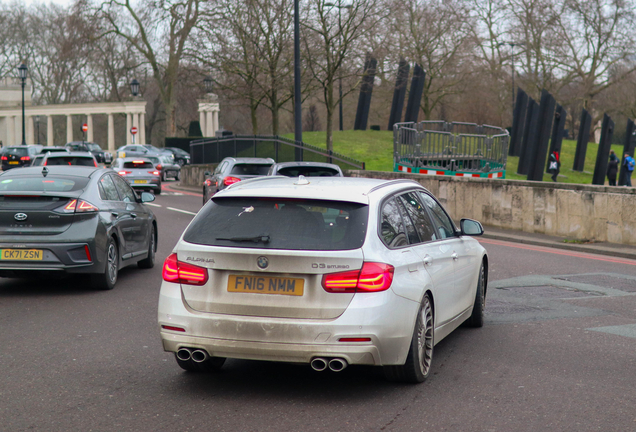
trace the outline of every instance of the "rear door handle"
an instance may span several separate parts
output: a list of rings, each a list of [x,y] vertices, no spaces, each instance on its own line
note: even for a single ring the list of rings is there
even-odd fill
[[[117,218],[119,215],[119,213],[115,212],[111,212],[112,216]]]
[[[423,263],[426,265],[430,266],[433,262],[433,258],[428,255],[426,255],[423,259]]]
[[[138,218],[137,217],[136,213],[130,213],[131,217],[134,219]]]
[[[458,260],[458,255],[455,251],[452,255],[451,253],[451,257],[454,259],[452,260]]]

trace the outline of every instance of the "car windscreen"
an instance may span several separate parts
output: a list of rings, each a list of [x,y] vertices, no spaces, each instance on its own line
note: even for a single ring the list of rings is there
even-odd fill
[[[260,175],[265,176],[268,172],[271,164],[242,164],[238,163],[240,164],[235,164],[230,173],[230,174],[241,175]]]
[[[45,177],[38,173],[37,175],[29,176],[22,176],[6,179],[0,178],[0,193],[5,192],[69,192],[84,189],[90,179],[81,177],[59,176],[49,175]]]
[[[154,165],[150,162],[144,161],[133,161],[131,162],[124,162],[123,167],[123,168],[140,169],[154,169]]]
[[[160,163],[160,161],[159,157],[147,157],[147,159],[149,159],[154,165],[155,163],[155,165]]]
[[[62,165],[91,166],[96,166],[94,161],[92,157],[91,158],[78,156],[67,156],[59,157],[55,156],[53,157],[48,157],[46,161],[45,165],[49,166],[56,165]]]
[[[348,250],[360,248],[364,241],[368,223],[368,206],[356,203],[318,200],[273,198],[227,198],[219,197],[213,199],[200,211],[184,234],[184,240],[190,243],[215,246],[293,250]]]
[[[28,154],[28,149],[25,147],[10,147],[5,150],[4,154],[9,154],[19,156],[27,156]]]
[[[282,168],[278,170],[278,175],[281,175],[291,177],[297,177],[300,175],[307,177],[322,177],[339,176],[340,174],[336,169],[325,167],[320,167],[301,166],[297,167],[288,167]]]

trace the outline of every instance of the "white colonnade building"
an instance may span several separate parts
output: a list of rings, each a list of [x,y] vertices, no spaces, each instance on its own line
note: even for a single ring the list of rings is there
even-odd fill
[[[219,115],[220,109],[217,95],[209,92],[204,99],[198,100],[199,121],[203,137],[214,137],[216,132],[220,129],[219,122]]]
[[[46,117],[46,146],[54,146],[53,116],[66,116],[66,142],[73,141],[73,128],[72,115],[84,116],[88,127],[86,140],[94,143],[93,115],[108,115],[108,124],[106,142],[102,136],[97,143],[106,146],[110,152],[115,150],[115,125],[114,116],[118,114],[125,114],[127,119],[126,137],[126,144],[132,143],[131,127],[136,125],[138,132],[136,142],[142,144],[146,143],[145,130],[145,113],[146,101],[140,100],[117,102],[66,104],[31,106],[31,83],[28,79],[25,91],[25,138],[26,144],[45,144],[36,142],[34,120],[35,116]],[[16,78],[7,78],[0,81],[0,139],[3,143],[4,147],[22,144],[22,122],[21,87],[20,80]]]

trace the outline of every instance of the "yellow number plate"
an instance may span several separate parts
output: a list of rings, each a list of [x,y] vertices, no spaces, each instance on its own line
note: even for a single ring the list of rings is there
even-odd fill
[[[33,261],[41,261],[43,258],[43,250],[10,249],[2,249],[0,252],[0,259],[3,260]]]
[[[229,275],[227,288],[228,292],[272,294],[298,296],[302,296],[304,291],[304,280],[300,278],[285,278],[248,275]]]
[[[15,165],[19,164],[19,162],[17,161],[11,161],[8,163],[12,165],[16,164]]]
[[[134,180],[134,183],[137,184],[147,184],[147,180]]]

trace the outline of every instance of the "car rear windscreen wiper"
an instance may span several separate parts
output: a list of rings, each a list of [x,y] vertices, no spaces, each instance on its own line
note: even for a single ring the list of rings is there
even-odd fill
[[[220,238],[216,238],[216,240],[221,240],[237,242],[251,242],[258,243],[260,242],[267,243],[270,241],[270,237],[267,233],[262,235],[251,237],[240,237]]]

